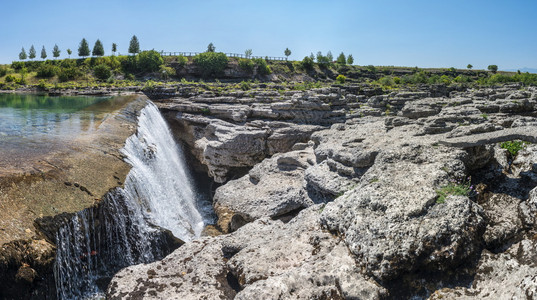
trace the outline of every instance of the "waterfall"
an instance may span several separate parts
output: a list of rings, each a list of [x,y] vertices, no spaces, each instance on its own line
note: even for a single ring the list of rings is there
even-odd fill
[[[60,227],[56,235],[57,254],[54,269],[58,299],[86,299],[102,297],[109,279],[122,268],[131,265],[151,262],[162,258],[180,245],[178,238],[186,242],[200,235],[205,223],[197,208],[198,196],[193,187],[193,180],[189,174],[182,151],[176,144],[166,123],[155,105],[149,101],[139,114],[137,133],[128,138],[122,151],[127,161],[132,167],[126,178],[124,188],[116,188],[107,193],[99,205],[84,210],[73,215],[69,222]]]

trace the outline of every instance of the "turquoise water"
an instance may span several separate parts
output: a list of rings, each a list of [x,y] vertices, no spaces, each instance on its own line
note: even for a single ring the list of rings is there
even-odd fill
[[[54,135],[61,136],[70,135],[93,130],[95,122],[99,120],[101,115],[108,111],[107,106],[108,102],[112,101],[112,97],[90,97],[62,96],[56,97],[37,95],[0,94],[0,140],[11,137],[27,137],[32,136],[37,137],[45,135],[53,136]]]
[[[82,135],[96,132],[103,120],[117,112],[127,102],[132,100],[128,97],[100,97],[78,96],[59,96],[8,94],[0,94],[0,172],[8,168],[17,169],[26,161],[35,159],[50,152],[63,149]]]

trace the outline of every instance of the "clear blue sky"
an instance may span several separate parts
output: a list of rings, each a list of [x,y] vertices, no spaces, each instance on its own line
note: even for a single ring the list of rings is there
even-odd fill
[[[23,2],[2,0],[0,6],[2,13],[0,20],[0,63],[9,63],[17,58],[22,46],[28,51],[33,43],[39,55],[42,45],[46,47],[49,57],[55,42],[61,48],[63,57],[67,56],[66,49],[71,48],[76,57],[79,42],[85,36],[91,48],[98,37],[104,43],[106,54],[110,54],[111,44],[117,42],[120,53],[127,53],[129,40],[134,33],[138,36],[141,48],[169,51],[204,51],[209,42],[213,42],[217,51],[243,53],[247,49],[252,49],[255,56],[283,56],[283,50],[288,46],[292,51],[291,59],[301,59],[312,52],[331,50],[335,57],[341,52],[353,54],[356,63],[362,65],[382,65],[465,68],[469,62],[476,68],[485,68],[490,64],[496,64],[502,69],[537,68],[537,0],[456,0],[452,1],[418,0],[321,1],[317,0],[291,1],[258,1],[254,0],[234,1],[213,0],[191,1],[136,0],[48,1],[27,0]]]

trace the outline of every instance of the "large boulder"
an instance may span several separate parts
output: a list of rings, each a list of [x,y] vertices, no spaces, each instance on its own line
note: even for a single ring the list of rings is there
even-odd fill
[[[419,269],[441,270],[456,266],[479,251],[485,224],[481,208],[465,196],[450,196],[441,204],[436,203],[437,194],[435,190],[448,181],[448,171],[454,174],[464,171],[463,152],[452,152],[448,149],[436,149],[419,146],[409,146],[379,154],[374,165],[364,174],[359,185],[327,205],[321,217],[323,224],[329,229],[342,235],[351,252],[357,257],[357,263],[363,266],[366,272],[381,280],[393,279],[403,273]]]
[[[288,152],[283,154],[276,154],[260,163],[250,170],[248,174],[238,179],[230,181],[216,190],[214,197],[214,206],[219,220],[219,224],[224,232],[234,231],[245,223],[264,217],[276,218],[297,210],[313,205],[314,201],[309,196],[303,187],[305,170],[313,164],[314,157],[312,147],[307,149]]]
[[[323,299],[378,299],[386,295],[386,290],[370,279],[360,274],[358,266],[341,241],[321,229],[318,217],[323,206],[317,205],[304,210],[295,218],[288,223],[263,218],[242,227],[233,234],[211,238],[204,238],[186,244],[161,261],[146,265],[140,265],[128,267],[116,274],[108,288],[108,299],[140,298],[147,299]]]

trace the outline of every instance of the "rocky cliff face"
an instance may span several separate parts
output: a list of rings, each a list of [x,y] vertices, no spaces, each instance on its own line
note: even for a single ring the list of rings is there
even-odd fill
[[[514,155],[497,144],[516,139],[537,143],[537,89],[518,86],[472,89],[433,87],[384,93],[366,86],[342,86],[302,91],[256,89],[246,92],[199,92],[188,86],[178,86],[155,92],[154,96],[167,94],[159,106],[199,163],[215,181],[225,183],[215,191],[214,206],[224,235],[204,238],[184,245],[160,262],[126,268],[114,277],[108,292],[112,299],[143,296],[147,298],[268,299],[397,299],[415,296],[427,298],[535,297],[537,286],[535,271],[537,208],[537,147],[530,144]],[[439,191],[447,191],[447,197],[439,200]]]

